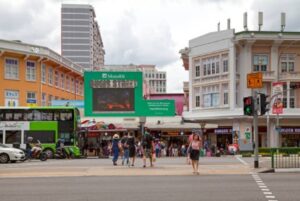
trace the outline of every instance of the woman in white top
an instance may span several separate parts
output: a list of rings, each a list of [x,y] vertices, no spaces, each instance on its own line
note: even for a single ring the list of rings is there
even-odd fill
[[[190,158],[192,162],[193,172],[193,174],[199,174],[198,167],[199,157],[200,153],[200,149],[202,146],[202,141],[199,135],[195,134],[193,135],[193,139],[189,146],[190,154]]]

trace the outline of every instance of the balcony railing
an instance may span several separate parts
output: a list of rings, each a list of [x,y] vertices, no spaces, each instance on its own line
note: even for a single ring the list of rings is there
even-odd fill
[[[268,80],[275,80],[275,72],[273,71],[261,71],[263,74],[263,80],[267,81]]]
[[[230,78],[228,73],[224,74],[222,74],[212,75],[206,76],[196,77],[193,79],[193,83],[208,83],[213,82],[228,81]],[[238,80],[240,79],[240,75],[237,73],[235,78]]]
[[[300,72],[283,72],[285,73],[280,73],[279,77],[281,81],[282,80],[300,81],[298,80],[300,80]]]

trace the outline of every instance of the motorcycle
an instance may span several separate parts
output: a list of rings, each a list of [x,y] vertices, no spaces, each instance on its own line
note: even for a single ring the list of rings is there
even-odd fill
[[[59,148],[57,148],[55,153],[54,156],[57,159],[63,159],[70,158],[74,159],[75,157],[75,156],[73,152],[72,148],[67,148],[67,149],[64,147],[61,148],[60,146]]]
[[[25,161],[31,159],[38,159],[42,161],[46,161],[48,159],[48,155],[43,150],[42,152],[42,147],[40,142],[38,139],[38,143],[34,145],[35,146],[31,149],[26,149],[28,150],[22,149],[24,151],[25,155],[25,157],[23,161]]]

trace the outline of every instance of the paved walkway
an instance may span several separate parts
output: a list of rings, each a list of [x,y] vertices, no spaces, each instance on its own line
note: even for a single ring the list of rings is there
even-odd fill
[[[73,176],[128,176],[151,175],[155,176],[182,175],[192,175],[192,167],[186,163],[186,158],[159,158],[153,167],[142,168],[142,159],[137,159],[136,167],[118,166],[112,166],[110,159],[95,159],[61,160],[49,160],[45,162],[35,161],[13,164],[0,164],[0,178],[6,177],[50,177]],[[205,158],[201,158],[199,162],[199,167],[200,175],[224,175],[228,174],[232,175],[237,174],[248,174],[254,170],[248,165],[243,163],[233,156],[225,156],[227,157],[213,158],[215,157]]]

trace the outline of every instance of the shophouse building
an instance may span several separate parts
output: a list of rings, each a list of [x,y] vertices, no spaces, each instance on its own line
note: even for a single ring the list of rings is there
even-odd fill
[[[241,149],[247,149],[251,148],[253,144],[252,137],[249,140],[248,133],[252,134],[252,117],[243,115],[243,97],[252,96],[252,90],[247,87],[247,74],[260,71],[263,75],[263,88],[258,89],[258,92],[271,96],[274,82],[282,82],[283,86],[283,102],[284,106],[283,113],[278,115],[272,113],[272,109],[264,116],[259,117],[259,147],[296,146],[300,146],[300,90],[296,87],[300,80],[300,32],[274,31],[252,31],[248,30],[237,32],[230,28],[226,30],[209,33],[190,40],[189,47],[180,50],[182,60],[185,69],[189,71],[189,111],[184,113],[183,116],[186,121],[198,122],[203,126],[208,123],[218,124],[218,128],[214,129],[204,129],[204,138],[210,142],[210,144],[215,144],[219,147],[225,147],[227,143],[232,143],[234,134],[238,134],[239,142]]]
[[[0,106],[10,107],[23,106],[42,106],[51,105],[51,100],[83,100],[83,78],[82,67],[65,58],[48,48],[31,44],[27,44],[20,41],[16,41],[0,40]]]

